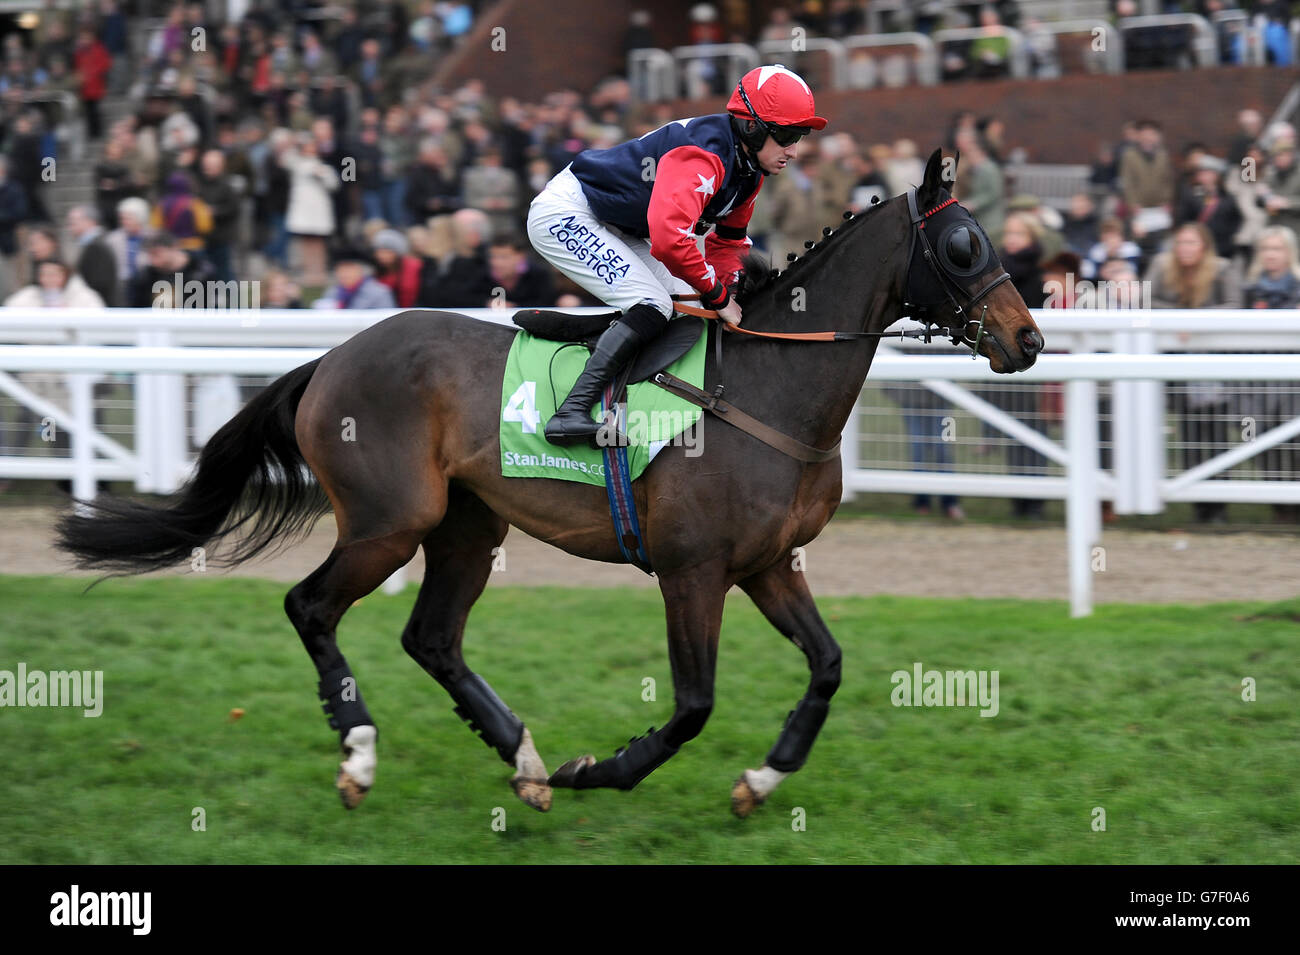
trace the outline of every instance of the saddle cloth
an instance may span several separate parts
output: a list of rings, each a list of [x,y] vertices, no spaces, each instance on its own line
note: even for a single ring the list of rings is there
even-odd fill
[[[589,346],[619,313],[602,316],[577,316],[529,310],[514,317],[517,324],[578,341],[554,341],[523,330],[517,332],[507,358],[503,376],[500,424],[501,467],[504,477],[544,477],[605,486],[606,470],[601,449],[587,445],[557,446],[544,439],[543,428],[578,378],[590,354]],[[660,449],[675,440],[691,449],[701,409],[645,380],[663,369],[702,388],[707,336],[703,335],[703,321],[696,319],[674,319],[662,335],[641,351],[631,364],[625,412],[621,416],[620,430],[626,435],[629,472],[632,480],[638,479]],[[600,420],[603,402],[593,412],[593,420]]]

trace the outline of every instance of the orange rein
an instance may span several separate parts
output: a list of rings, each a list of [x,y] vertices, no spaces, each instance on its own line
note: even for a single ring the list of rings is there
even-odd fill
[[[838,333],[832,331],[793,333],[767,332],[750,330],[724,321],[722,326],[728,331],[766,338],[802,341],[835,341]],[[707,319],[719,319],[718,311],[681,304],[681,300],[699,300],[700,294],[673,296],[675,310],[680,313]]]

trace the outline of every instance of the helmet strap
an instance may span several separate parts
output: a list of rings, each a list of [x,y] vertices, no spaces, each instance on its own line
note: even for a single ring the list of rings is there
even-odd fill
[[[732,114],[731,119],[733,130],[741,147],[739,151],[742,161],[763,175],[767,174],[759,164],[757,154],[762,147],[768,135],[766,129],[759,123],[751,119],[742,118]]]

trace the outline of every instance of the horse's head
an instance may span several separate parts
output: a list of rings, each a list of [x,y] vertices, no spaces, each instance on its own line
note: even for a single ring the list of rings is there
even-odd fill
[[[937,148],[928,160],[922,184],[908,194],[913,224],[912,254],[908,268],[906,300],[913,316],[950,329],[956,341],[963,342],[988,359],[993,372],[1008,373],[1031,367],[1044,346],[1043,336],[1003,267],[990,240],[975,218],[952,198],[945,183],[954,182],[958,156],[946,161]]]

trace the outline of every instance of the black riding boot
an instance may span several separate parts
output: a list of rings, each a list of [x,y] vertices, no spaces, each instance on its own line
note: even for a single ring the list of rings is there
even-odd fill
[[[602,425],[591,418],[591,410],[600,398],[604,388],[643,345],[660,332],[668,320],[658,310],[648,306],[635,306],[621,319],[616,321],[601,335],[584,369],[565,400],[546,426],[544,435],[549,442],[559,445],[575,444],[592,440]]]

